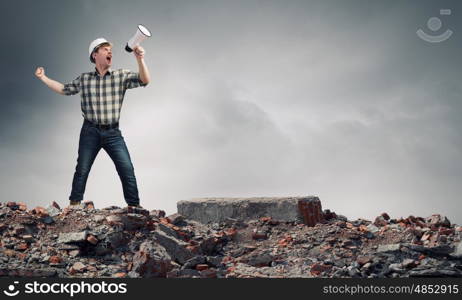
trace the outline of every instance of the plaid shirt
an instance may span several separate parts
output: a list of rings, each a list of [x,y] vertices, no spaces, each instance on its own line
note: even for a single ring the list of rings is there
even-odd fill
[[[73,95],[80,92],[81,98],[81,108],[83,117],[89,121],[98,124],[112,124],[118,122],[125,92],[129,89],[147,85],[140,80],[139,73],[123,69],[113,70],[109,69],[103,77],[97,72],[95,67],[95,71],[91,72],[83,73],[71,82],[64,85],[63,91],[65,95]]]

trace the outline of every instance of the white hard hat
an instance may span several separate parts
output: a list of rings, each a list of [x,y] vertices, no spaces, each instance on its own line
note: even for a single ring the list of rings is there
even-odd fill
[[[104,43],[109,43],[112,47],[112,43],[108,42],[105,38],[101,37],[102,38],[98,38],[91,42],[89,48],[89,57],[91,62],[94,63],[92,56],[93,51],[100,45]]]

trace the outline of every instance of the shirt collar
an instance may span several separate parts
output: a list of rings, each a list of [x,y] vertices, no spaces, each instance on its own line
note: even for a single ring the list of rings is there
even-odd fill
[[[107,72],[106,72],[104,76],[108,75],[112,75],[113,71],[110,67]],[[96,76],[100,76],[100,75],[97,69],[96,70],[96,66],[95,69],[94,73]]]

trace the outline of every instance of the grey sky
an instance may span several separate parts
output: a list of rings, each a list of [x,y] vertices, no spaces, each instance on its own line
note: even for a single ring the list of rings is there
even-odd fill
[[[49,77],[64,83],[93,68],[87,58],[88,44],[97,37],[104,36],[114,43],[114,66],[137,70],[136,60],[122,49],[140,22],[146,25],[154,35],[143,44],[152,79],[148,87],[128,91],[122,108],[121,129],[131,154],[139,186],[141,204],[150,209],[163,209],[170,213],[176,211],[176,201],[194,197],[318,195],[324,207],[351,218],[373,218],[385,210],[393,217],[442,213],[455,223],[462,223],[460,204],[462,165],[460,57],[462,26],[458,1],[249,1],[74,1],[65,5],[57,1],[17,1],[0,3],[3,43],[1,61],[3,67],[0,129],[1,147],[1,201],[25,201],[29,206],[44,205],[54,201],[66,206],[77,157],[78,135],[82,121],[79,96],[65,97],[54,93],[32,75],[36,66],[44,66]],[[121,185],[111,159],[103,150],[98,156],[90,174],[85,199],[94,201],[97,207],[112,205],[125,206]],[[432,33],[425,25],[430,17],[440,17],[444,25],[435,35],[450,29],[455,33],[446,42],[431,44],[417,38],[416,31],[420,28]],[[439,16],[440,8],[451,8],[452,16]]]

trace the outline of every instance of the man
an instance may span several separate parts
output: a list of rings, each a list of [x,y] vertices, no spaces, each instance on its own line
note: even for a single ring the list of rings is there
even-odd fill
[[[118,124],[124,95],[127,89],[145,86],[150,82],[150,76],[144,58],[145,50],[140,46],[135,47],[134,52],[139,68],[138,73],[123,69],[112,70],[112,44],[103,38],[98,38],[91,43],[89,49],[89,60],[95,64],[95,71],[83,73],[70,83],[63,84],[47,77],[43,67],[38,67],[34,74],[40,79],[52,90],[63,95],[72,95],[80,93],[81,99],[81,109],[84,120],[80,134],[77,164],[73,179],[71,193],[69,197],[70,205],[79,205],[82,201],[88,176],[93,163],[101,147],[106,151],[113,161],[122,183],[124,197],[128,206],[139,207],[139,199],[137,185],[134,170],[128,150]]]

